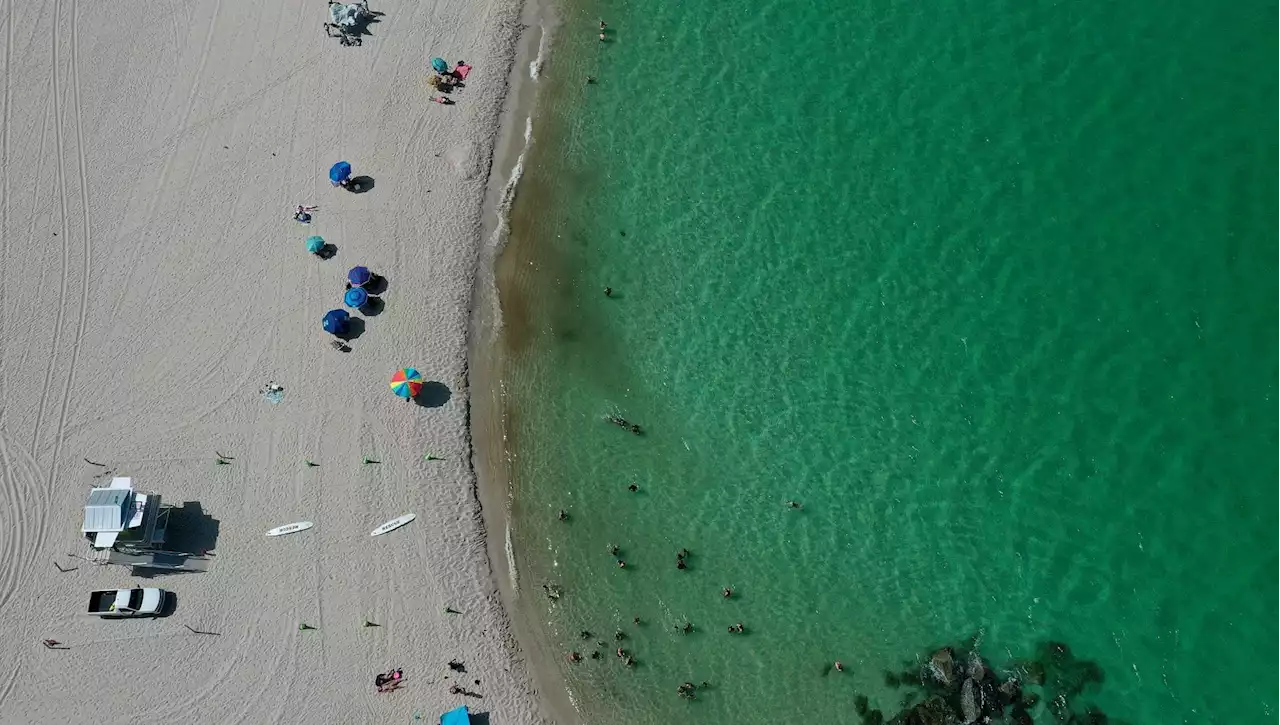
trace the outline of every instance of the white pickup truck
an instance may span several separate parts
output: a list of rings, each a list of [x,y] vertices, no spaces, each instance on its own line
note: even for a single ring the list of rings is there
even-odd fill
[[[167,599],[167,592],[158,588],[126,589],[95,591],[91,593],[88,610],[88,614],[105,618],[116,617],[150,616],[158,614],[163,608]]]

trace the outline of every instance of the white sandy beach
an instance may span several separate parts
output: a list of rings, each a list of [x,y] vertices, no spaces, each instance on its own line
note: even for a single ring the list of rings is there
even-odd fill
[[[545,722],[493,578],[475,487],[468,430],[467,324],[480,245],[481,204],[514,41],[516,10],[503,0],[373,3],[384,14],[362,47],[344,48],[321,32],[327,9],[321,0],[94,3],[6,4],[0,38],[4,45],[0,320],[0,606],[0,723],[363,723],[434,722],[441,712],[463,703],[503,725]],[[122,567],[90,565],[80,530],[86,495],[103,469],[210,519],[211,570],[140,578]],[[388,279],[385,304],[345,354],[332,349],[319,324],[324,311],[341,306],[346,269],[364,264]],[[91,589],[158,585],[176,594],[176,609],[163,619],[102,621],[83,615]],[[475,66],[454,107],[428,103],[427,68],[433,55]],[[387,387],[390,373],[408,364],[439,384],[425,406],[398,400]],[[331,188],[326,170],[342,158],[376,182],[364,195]],[[375,694],[373,676],[400,666],[408,679],[397,693]],[[311,233],[337,245],[337,257],[322,262],[303,249]],[[418,520],[384,537],[370,538],[372,528],[407,511]],[[313,520],[312,530],[275,539],[263,536],[274,525]],[[285,386],[284,402],[272,406],[258,392],[268,380]],[[320,205],[310,226],[290,218],[298,204]],[[455,681],[483,697],[449,695]],[[44,637],[65,642],[67,650],[45,650]],[[452,658],[466,665],[462,676],[445,667]],[[235,459],[216,466],[215,450]]]

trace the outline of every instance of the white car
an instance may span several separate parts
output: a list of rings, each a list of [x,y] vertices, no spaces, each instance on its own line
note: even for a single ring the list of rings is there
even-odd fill
[[[151,616],[158,614],[163,608],[168,598],[167,592],[158,588],[137,588],[133,589],[104,590],[91,592],[88,613],[95,616],[112,617]]]

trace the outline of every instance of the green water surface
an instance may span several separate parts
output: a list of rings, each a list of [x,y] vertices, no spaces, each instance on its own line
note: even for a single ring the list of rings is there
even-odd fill
[[[512,241],[501,267],[509,365],[505,369],[514,497],[513,539],[523,592],[553,582],[565,595],[537,605],[550,650],[603,656],[561,666],[589,723],[852,723],[856,692],[891,714],[901,697],[881,677],[927,649],[977,633],[996,666],[1054,638],[1101,665],[1107,680],[1081,698],[1130,723],[1263,723],[1276,719],[1277,567],[1276,8],[1268,3],[923,3],[687,0],[659,4],[611,1],[566,7],[554,54],[543,69],[532,153],[512,217]],[[674,694],[683,680],[713,684],[692,703]],[[606,422],[613,413],[643,425],[639,437]],[[620,643],[638,660],[630,670],[612,652]],[[608,43],[596,40],[599,16],[610,22]],[[675,569],[677,549],[690,549],[689,569]]]

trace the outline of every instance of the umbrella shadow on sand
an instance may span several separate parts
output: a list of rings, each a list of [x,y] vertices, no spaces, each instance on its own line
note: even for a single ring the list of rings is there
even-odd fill
[[[359,338],[365,332],[365,323],[363,319],[359,317],[352,316],[347,320],[345,328],[343,332],[334,336],[344,341],[349,342]]]
[[[447,403],[451,397],[451,391],[449,387],[441,382],[432,381],[428,381],[423,383],[422,387],[417,396],[413,399],[415,403],[422,407],[431,408],[441,407]]]
[[[361,194],[366,193],[374,188],[376,182],[373,178],[367,175],[358,175],[351,178],[345,187],[348,192],[355,194]]]

